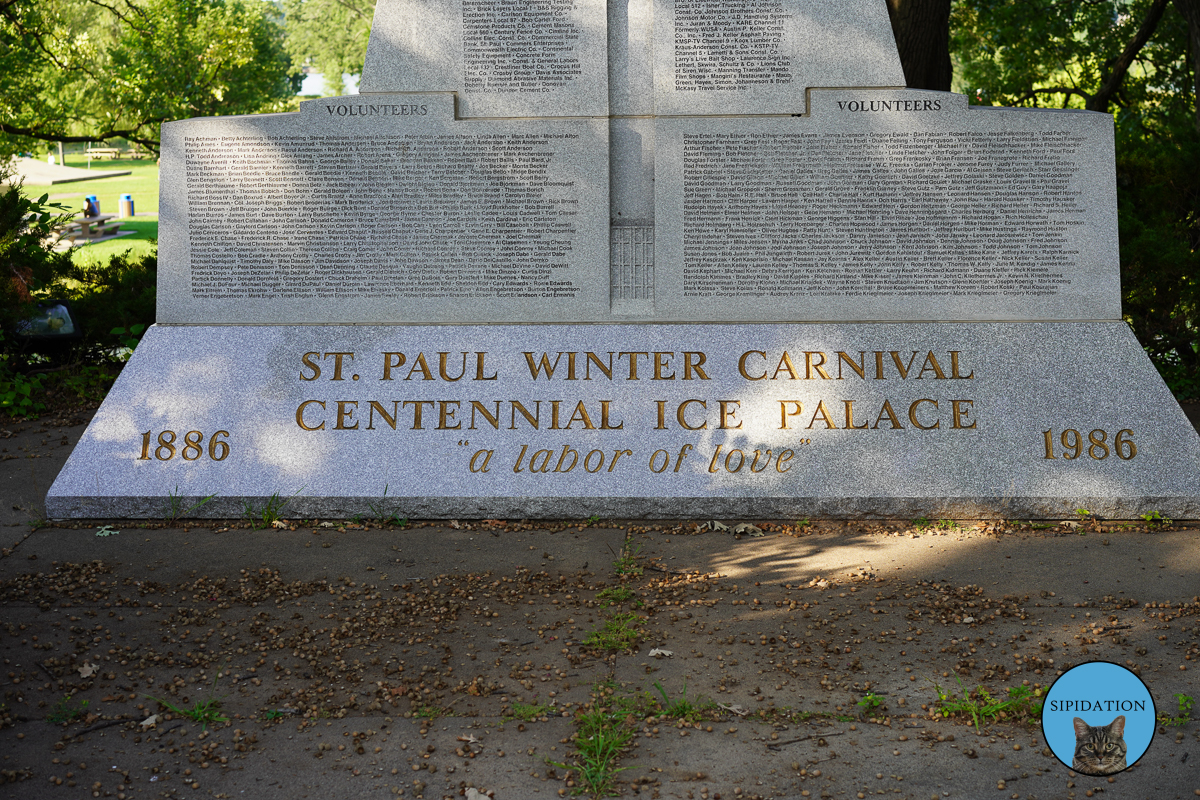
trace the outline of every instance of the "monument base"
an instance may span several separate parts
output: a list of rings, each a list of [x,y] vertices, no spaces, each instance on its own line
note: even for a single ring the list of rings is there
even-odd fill
[[[1107,518],[1130,518],[1153,511],[1172,518],[1200,518],[1200,439],[1128,329],[1122,322],[888,324],[308,326],[154,326],[149,330],[47,495],[47,514],[53,518],[239,517],[271,507],[283,517],[538,518],[586,517],[731,518],[854,517],[1050,518],[1072,516],[1079,507]]]

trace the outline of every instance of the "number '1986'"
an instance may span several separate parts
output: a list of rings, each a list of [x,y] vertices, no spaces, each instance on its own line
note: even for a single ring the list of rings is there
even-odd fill
[[[171,430],[164,430],[158,434],[157,441],[158,445],[153,450],[154,458],[164,461],[171,460],[178,453],[184,460],[193,461],[202,457],[205,451],[203,447],[204,435],[199,431],[194,430],[186,433],[183,438],[183,446],[176,449],[177,434]],[[221,437],[229,437],[229,431],[219,430],[208,440],[207,451],[209,458],[215,461],[224,460],[229,454],[231,446]],[[141,454],[138,460],[151,460],[152,431],[142,433],[142,445]]]
[[[1060,434],[1059,441],[1063,449],[1060,454],[1063,459],[1072,460],[1081,457],[1086,450],[1087,455],[1096,460],[1104,460],[1113,451],[1121,460],[1129,460],[1137,456],[1138,450],[1132,439],[1133,431],[1129,429],[1120,430],[1113,439],[1110,447],[1107,431],[1100,429],[1089,431],[1086,446],[1081,433],[1074,429],[1067,429]],[[1056,460],[1054,444],[1053,430],[1043,431],[1045,448],[1044,460]]]

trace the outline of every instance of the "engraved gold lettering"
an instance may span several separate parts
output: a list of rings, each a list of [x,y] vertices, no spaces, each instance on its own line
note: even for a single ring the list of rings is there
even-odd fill
[[[632,457],[633,451],[626,449],[622,450],[614,450],[614,454],[607,471],[611,473],[615,468],[619,459],[623,454]]]
[[[619,352],[617,357],[629,356],[629,380],[638,380],[638,371],[637,356],[644,356],[649,357],[650,353],[647,351],[632,351],[628,352]]]
[[[494,429],[499,430],[500,401],[495,401],[495,413],[490,413],[484,405],[478,401],[471,400],[471,421],[469,429],[473,430],[476,429],[476,412],[482,414],[485,419]]]
[[[890,351],[890,354],[902,379],[906,379],[915,359],[917,352],[913,352],[908,362],[907,366],[904,365],[897,351]]]
[[[837,429],[836,425],[833,421],[829,412],[822,399],[818,404],[807,429],[812,429],[819,416],[828,428],[826,429]]]
[[[554,472],[558,473],[563,472],[568,473],[574,469],[579,460],[579,456],[578,452],[564,444],[562,452],[555,468]],[[563,468],[567,455],[571,455],[572,459],[570,466]]]
[[[401,405],[404,407],[413,406],[414,412],[412,430],[423,430],[422,416],[423,406],[428,404],[431,408],[435,405],[433,401],[403,401]]]
[[[524,352],[524,354],[532,379],[536,381],[543,370],[545,371],[546,379],[550,380],[553,376],[554,371],[557,367],[563,353],[559,351],[552,365],[549,361],[548,354],[542,353],[540,361],[535,363],[533,352]]]
[[[529,470],[532,474],[534,472],[545,473],[550,471],[549,464],[553,454],[551,450],[545,449],[535,451],[529,462]],[[537,462],[540,456],[542,459],[540,467]]]
[[[497,380],[499,374],[495,373],[489,377],[485,377],[485,363],[486,352],[476,352],[477,358],[475,380],[480,381],[484,381]]]
[[[750,469],[752,473],[760,473],[770,466],[772,452],[769,448],[765,454],[762,468],[756,468],[760,457],[761,451],[755,448],[754,457]]]
[[[584,469],[589,473],[596,473],[604,466],[605,458],[603,452],[597,449],[590,451],[584,459]],[[594,468],[591,465],[591,460],[594,455],[599,457],[597,464]]]
[[[706,402],[698,399],[689,399],[680,404],[677,409],[677,420],[682,428],[689,430],[702,430],[707,429],[707,419],[698,426],[689,425],[685,417],[685,413],[688,406],[692,404],[699,404],[701,408],[707,409]]]
[[[653,367],[653,380],[675,380],[675,373],[672,371],[670,375],[664,375],[664,370],[670,369],[670,358],[675,354],[672,352],[654,352]]]
[[[589,352],[586,353],[587,359],[585,363],[585,380],[591,380],[590,370],[593,363],[601,373],[610,380],[612,379],[614,351],[608,353],[608,362],[606,366],[595,353]]]
[[[433,374],[428,365],[423,352],[421,352],[404,380],[408,381],[412,379],[413,374],[419,370],[422,374],[422,380],[434,380]]]
[[[740,408],[740,401],[732,400],[720,400],[719,404],[720,420],[719,429],[742,429],[742,422],[738,420],[736,425],[731,424],[734,420]]]
[[[966,400],[951,400],[952,406],[953,420],[952,429],[976,429],[976,423],[974,420],[969,424],[962,424],[971,415],[971,407],[974,401]]]
[[[711,460],[708,470],[709,473],[716,473],[718,470],[717,463],[722,450],[723,445],[718,445]]]
[[[900,422],[889,401],[885,399],[884,403],[872,429],[879,429],[879,423],[883,420],[885,416],[889,419],[892,425],[892,429],[904,429],[904,427]]]
[[[399,405],[399,401],[393,401],[393,411],[390,415],[378,401],[370,401],[369,408],[369,417],[367,430],[374,430],[374,416],[377,410],[384,422],[392,429],[395,430],[397,421]]]
[[[845,429],[852,430],[865,430],[869,428],[869,424],[865,423],[861,426],[854,426],[853,409],[853,401],[849,400],[844,400],[845,410]]]
[[[780,473],[784,473],[790,470],[790,464],[788,464],[794,455],[794,451],[790,449],[784,449],[779,455],[776,462],[776,470]]]
[[[439,403],[439,421],[437,429],[445,429],[456,430],[461,429],[461,421],[456,422],[452,425],[448,423],[454,420],[457,410],[461,406],[461,401],[451,401],[441,400]]]
[[[788,417],[801,415],[803,410],[802,402],[789,400],[790,401],[779,401],[781,414],[781,425],[780,429],[784,430],[788,429]],[[790,412],[786,409],[789,404],[793,406],[793,411]]]
[[[843,375],[842,368],[843,364],[849,366],[860,378],[865,380],[865,351],[860,351],[860,359],[857,364],[853,360],[847,353],[839,351],[837,354],[838,360],[838,380],[843,380]]]
[[[665,419],[665,409],[666,401],[659,400],[655,401],[657,408],[657,423],[655,427],[656,430],[666,430]]]
[[[551,402],[551,430],[557,430],[561,429],[559,425],[559,418],[561,401],[555,400]]]
[[[518,458],[513,468],[513,473],[522,473],[521,464],[528,449],[529,445],[522,445]]]
[[[343,380],[342,374],[343,360],[344,356],[349,356],[352,362],[354,359],[354,352],[326,352],[323,359],[327,360],[331,355],[334,356],[334,374],[331,380],[336,381]]]
[[[573,423],[577,421],[582,422],[586,430],[596,430],[587,412],[583,401],[579,401],[572,415],[567,424],[566,429],[570,430]]]
[[[448,374],[447,363],[450,352],[439,352],[439,375],[443,380],[451,382],[456,382],[465,376],[467,368],[467,358],[470,353],[462,352],[462,368],[458,377],[452,377]]]
[[[929,351],[922,367],[916,379],[921,379],[927,370],[935,373],[936,379],[947,379],[933,352]]]
[[[745,457],[743,452],[739,449],[733,449],[728,452],[725,459],[724,464],[726,471],[733,473],[739,472],[744,463]],[[736,466],[731,466],[731,459],[734,454],[737,454],[738,460]]]
[[[485,473],[489,472],[489,463],[491,458],[494,454],[494,450],[478,450],[472,457],[469,464],[470,471],[474,473]],[[477,460],[483,455],[483,461],[481,465],[477,466]]]
[[[666,470],[670,463],[669,453],[665,450],[660,449],[655,451],[650,457],[649,466],[650,471],[657,474]],[[661,467],[656,468],[656,461],[661,453],[662,463]]]
[[[324,410],[326,406],[324,401],[312,400],[308,400],[301,403],[297,409],[296,416],[297,425],[303,430],[310,431],[321,430],[325,428],[325,423],[323,420],[318,426],[309,426],[304,420],[304,410],[310,405],[318,405]]]
[[[950,351],[951,357],[951,379],[973,379],[974,375],[973,371],[968,375],[964,376],[959,374],[959,355],[961,351]]]
[[[673,471],[677,473],[679,472],[684,459],[693,448],[693,446],[689,443],[683,445],[678,455],[675,467]]]
[[[391,373],[392,369],[396,369],[403,366],[406,362],[406,356],[401,352],[383,352],[384,360],[382,380],[387,381],[393,380]]]
[[[512,400],[510,403],[510,430],[516,430],[515,420],[518,410],[529,424],[535,429],[539,429],[540,407],[540,401],[535,401],[535,413],[531,415],[524,405],[520,401]]]
[[[346,423],[352,420],[359,401],[344,401],[337,401],[337,412],[335,430],[353,430],[358,429],[359,424],[356,420],[353,425],[347,425]]]
[[[927,430],[938,429],[940,426],[940,420],[935,421],[932,425],[927,426],[921,424],[916,415],[916,410],[919,405],[923,403],[929,403],[933,405],[935,409],[938,407],[938,402],[927,398],[923,398],[913,402],[910,406],[908,416],[913,425],[922,430]]]
[[[788,375],[791,380],[797,379],[796,371],[787,351],[783,351],[781,358],[777,367],[771,378],[773,380],[777,379],[781,371],[786,370]]]
[[[819,374],[822,379],[829,380],[831,377],[822,366],[826,363],[826,358],[824,352],[812,351],[805,351],[806,372],[805,379],[810,380],[814,370]],[[812,356],[818,356],[819,360],[814,361]]]
[[[609,400],[601,400],[601,430],[619,430],[623,429],[623,421],[613,426],[610,421],[610,406],[613,401]]]
[[[302,355],[302,364],[307,367],[312,371],[311,377],[306,377],[303,373],[299,376],[301,380],[308,381],[312,381],[317,380],[320,376],[321,370],[318,364],[311,360],[310,356],[320,356],[320,352],[309,352]]]
[[[683,380],[692,380],[692,373],[694,370],[701,380],[708,380],[710,379],[702,367],[706,360],[705,353],[697,351],[684,351],[684,375]]]
[[[755,377],[748,374],[746,362],[751,355],[757,355],[761,357],[765,360],[767,356],[765,352],[761,351],[747,351],[740,356],[738,363],[738,369],[743,378],[753,381],[762,380],[766,378],[766,374],[765,369],[762,375]]]

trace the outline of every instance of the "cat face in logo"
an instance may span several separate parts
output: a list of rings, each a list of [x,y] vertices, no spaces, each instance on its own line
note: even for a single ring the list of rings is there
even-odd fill
[[[1076,740],[1072,769],[1078,772],[1089,775],[1109,775],[1123,770],[1127,767],[1126,758],[1127,747],[1123,738],[1123,733],[1126,719],[1124,715],[1119,715],[1107,726],[1090,726],[1082,719],[1076,716],[1073,720]]]

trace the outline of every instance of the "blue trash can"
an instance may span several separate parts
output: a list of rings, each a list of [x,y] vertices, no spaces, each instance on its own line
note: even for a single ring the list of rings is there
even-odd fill
[[[101,214],[100,205],[96,196],[94,195],[87,195],[85,198],[88,207],[90,207],[91,215],[97,216]]]
[[[120,194],[119,206],[120,216],[124,218],[131,218],[135,216],[134,207],[134,203],[131,194]]]

